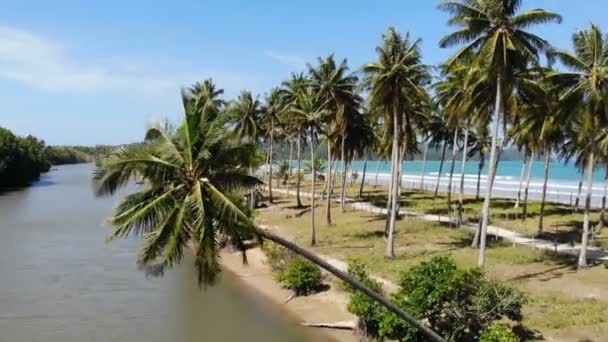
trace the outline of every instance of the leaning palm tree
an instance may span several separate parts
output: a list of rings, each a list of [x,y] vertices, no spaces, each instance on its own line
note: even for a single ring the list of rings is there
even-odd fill
[[[234,125],[234,133],[240,140],[249,144],[256,144],[260,133],[260,128],[259,126],[261,114],[261,103],[256,97],[255,99],[250,91],[243,90],[236,100],[231,103],[228,109],[229,117]],[[250,209],[253,209],[255,202],[254,197],[256,192],[252,191],[250,196]],[[250,175],[254,176],[254,165],[250,164]]]
[[[465,45],[447,62],[448,66],[472,55],[476,63],[484,65],[487,81],[495,91],[495,99],[493,119],[495,124],[490,152],[490,164],[482,215],[480,248],[478,262],[479,267],[485,266],[486,235],[489,219],[492,188],[497,166],[497,145],[499,124],[504,118],[505,96],[512,91],[515,75],[528,68],[530,64],[538,63],[539,54],[549,50],[548,42],[536,35],[525,30],[534,25],[549,22],[561,22],[560,15],[541,9],[535,9],[518,14],[523,0],[448,0],[441,3],[439,8],[451,14],[449,25],[460,27],[457,31],[445,36],[440,42],[440,47],[449,47],[464,43]]]
[[[601,152],[606,151],[606,140],[600,140],[607,136],[602,132],[608,127],[608,39],[597,26],[592,25],[590,29],[577,32],[573,35],[574,53],[558,49],[555,54],[563,64],[573,71],[549,75],[549,79],[560,84],[564,88],[565,92],[560,99],[564,107],[570,109],[586,119],[591,124],[580,127],[588,127],[586,131],[581,131],[582,135],[587,137],[579,147],[582,151],[587,151],[586,163],[587,189],[585,201],[584,220],[582,236],[582,244],[578,261],[578,267],[587,267],[587,253],[588,237],[590,230],[590,207],[594,167],[596,162],[596,155],[602,156]]]
[[[123,148],[101,160],[94,176],[95,193],[100,196],[115,194],[135,179],[143,176],[146,181],[138,191],[124,197],[109,221],[115,228],[109,239],[134,235],[144,237],[138,260],[145,266],[153,266],[157,274],[162,275],[165,270],[181,262],[186,253],[194,253],[199,285],[213,285],[221,269],[219,237],[227,237],[239,241],[248,236],[254,236],[274,242],[313,262],[365,294],[425,333],[433,341],[446,341],[401,308],[350,275],[337,269],[318,256],[279,236],[254,224],[249,215],[245,214],[238,198],[241,193],[260,183],[258,179],[247,174],[254,144],[240,144],[229,131],[231,127],[225,114],[215,116],[208,111],[197,111],[191,94],[184,93],[185,119],[175,132],[168,132],[158,125],[152,127],[147,131],[145,144]]]
[[[402,36],[391,26],[388,30],[383,36],[382,45],[376,48],[377,60],[363,66],[363,71],[366,75],[365,83],[369,90],[370,108],[381,110],[384,114],[384,119],[388,127],[392,127],[392,152],[391,195],[392,199],[388,216],[389,227],[385,257],[394,259],[394,235],[397,212],[397,204],[399,200],[399,190],[400,184],[399,177],[400,161],[402,154],[400,150],[401,141],[407,141],[411,138],[403,138],[401,128],[404,122],[407,126],[412,123],[408,113],[403,111],[409,101],[416,101],[422,94],[426,94],[423,88],[430,78],[427,67],[421,63],[421,55],[418,40],[411,42],[409,35]],[[405,132],[413,132],[410,126]]]

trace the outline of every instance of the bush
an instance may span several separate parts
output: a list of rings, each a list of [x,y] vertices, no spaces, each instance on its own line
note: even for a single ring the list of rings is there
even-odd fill
[[[347,285],[343,285],[351,292],[347,308],[348,311],[358,317],[358,328],[359,332],[363,337],[375,339],[382,339],[379,333],[380,327],[380,322],[382,318],[384,309],[382,305],[368,297],[367,295]],[[349,262],[348,271],[349,274],[369,287],[378,293],[383,294],[382,284],[370,277],[364,264],[358,260],[354,259]]]
[[[495,324],[488,329],[484,331],[480,337],[479,342],[519,342],[520,340],[510,327],[502,324]]]
[[[505,317],[516,320],[521,319],[521,307],[526,301],[524,296],[517,290],[506,285],[486,280],[480,270],[459,270],[451,257],[435,257],[428,262],[424,262],[401,275],[400,288],[393,296],[393,301],[419,319],[425,321],[434,330],[449,340],[464,341],[473,341],[487,327],[495,321]],[[425,336],[392,313],[385,311],[380,327],[380,334],[390,339],[402,341],[425,341]]]
[[[295,253],[283,247],[273,243],[266,242],[262,244],[261,248],[267,259],[266,263],[270,266],[273,272],[280,273],[284,270],[287,264],[296,257]]]
[[[294,291],[296,295],[305,295],[316,292],[320,288],[321,282],[321,272],[320,268],[307,260],[300,257],[296,257],[287,262],[284,268],[278,275],[278,280],[286,287]]]

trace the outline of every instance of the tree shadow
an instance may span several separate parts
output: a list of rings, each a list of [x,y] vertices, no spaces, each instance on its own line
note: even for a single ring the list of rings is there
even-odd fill
[[[384,230],[372,230],[374,231],[369,231],[351,234],[352,237],[358,239],[378,238],[380,238],[384,237]]]
[[[520,323],[519,323],[513,327],[513,332],[519,337],[521,341],[541,341],[546,340],[540,331],[531,329],[525,326]]]

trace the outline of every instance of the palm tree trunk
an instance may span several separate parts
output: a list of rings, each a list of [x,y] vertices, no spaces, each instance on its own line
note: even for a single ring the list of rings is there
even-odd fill
[[[292,167],[293,147],[293,142],[290,138],[289,142],[290,144],[289,161],[288,166],[289,164],[287,181],[286,187],[287,193],[289,196],[290,182],[292,175]]]
[[[578,190],[577,195],[575,200],[574,211],[575,212],[579,211],[578,210],[579,205],[579,201],[581,194],[582,190],[582,186],[584,178],[584,170],[581,174],[578,186]]]
[[[316,173],[316,166],[314,163],[314,135],[311,127],[310,145],[311,151],[311,167],[312,167],[311,196],[311,246],[316,246],[316,238],[315,215],[315,195]]]
[[[272,178],[273,160],[273,148],[274,140],[273,142],[274,134],[274,122],[271,118],[270,140],[269,153],[269,180],[268,184],[269,188],[269,199],[270,203],[274,203],[273,202],[272,181],[273,177]]]
[[[359,197],[362,198],[363,196],[363,190],[365,182],[366,171],[368,159],[367,158],[365,159],[362,173],[362,177],[359,192]]]
[[[461,174],[459,194],[459,200],[458,221],[458,225],[462,224],[463,220],[464,202],[464,184],[466,167],[468,148],[468,140],[469,132],[468,128],[465,128],[465,133],[463,146],[463,150],[461,170]]]
[[[544,228],[543,224],[545,204],[546,198],[547,187],[549,172],[550,150],[545,151],[544,175],[544,179],[542,197],[539,216],[539,221],[537,233],[540,236],[542,233]]]
[[[257,234],[263,238],[274,242],[283,247],[299,255],[317,265],[366,295],[370,298],[383,306],[404,320],[424,333],[430,341],[441,342],[445,342],[445,340],[428,327],[425,323],[420,322],[400,307],[396,305],[380,294],[376,292],[360,281],[349,274],[338,269],[320,257],[309,251],[285,239],[266,230],[260,228],[256,226],[255,229]]]
[[[532,171],[535,158],[535,150],[532,150],[530,155],[530,159],[527,172],[526,179],[526,183],[524,191],[523,208],[523,220],[526,220],[528,215],[528,199],[531,176]]]
[[[399,122],[397,97],[395,97],[393,108],[393,142],[392,147],[393,151],[392,176],[392,194],[391,209],[389,213],[389,227],[385,257],[391,259],[395,258],[394,247],[394,236],[396,220],[398,196],[399,191],[398,166],[397,164],[400,158],[399,155],[399,147],[400,127]]]
[[[336,158],[332,156],[332,169],[333,171],[331,184],[330,189],[330,195],[334,195],[333,194],[336,184],[337,171],[338,167],[337,162],[337,158]]]
[[[479,247],[478,266],[482,268],[485,266],[485,257],[486,247],[487,227],[489,222],[490,206],[493,184],[497,166],[496,164],[497,156],[497,143],[499,126],[503,108],[502,107],[502,88],[500,74],[497,79],[497,84],[495,110],[494,121],[495,119],[495,128],[491,140],[490,166],[482,212],[482,218]]]
[[[583,225],[583,229],[581,243],[581,247],[578,262],[578,268],[583,268],[587,266],[587,251],[588,241],[590,226],[590,210],[592,191],[593,182],[594,160],[594,154],[595,153],[591,152],[588,158],[587,173],[588,180],[587,189],[587,193],[585,199],[584,220]]]
[[[342,135],[341,142],[341,152],[342,174],[342,185],[340,201],[340,206],[341,212],[345,212],[345,203],[346,189],[347,185],[346,181],[347,163],[345,157],[345,139],[344,135]]]
[[[478,200],[480,196],[480,184],[481,174],[485,164],[485,154],[482,150],[479,153],[478,173],[477,177],[476,194],[476,200]]]
[[[393,190],[392,167],[391,165],[391,178],[388,185],[388,193],[386,207],[387,214],[387,218],[385,224],[385,229],[384,236],[387,240],[388,239],[390,223],[390,212],[392,203],[393,193],[392,188]],[[393,158],[393,154],[391,154],[391,164],[392,166]]]
[[[604,164],[605,172],[605,176],[603,193],[602,200],[599,228],[602,228],[606,226],[606,219],[605,215],[606,207],[606,200],[608,189],[608,164],[606,164],[605,166]]]
[[[326,183],[327,198],[326,199],[326,225],[332,225],[331,210],[331,204],[332,182],[332,166],[331,143],[329,137],[327,140],[327,151],[328,169]]]
[[[428,143],[425,143],[423,153],[422,169],[421,172],[422,173],[421,177],[421,181],[419,190],[422,191],[424,190],[424,185],[425,173],[426,163],[428,148]]]
[[[447,146],[447,142],[444,142],[443,146],[442,155],[439,168],[436,184],[433,199],[433,206],[435,206],[436,199],[438,195],[438,190],[439,190],[441,174],[442,174],[446,151]]]
[[[454,132],[453,140],[452,145],[452,151],[450,171],[448,182],[447,197],[447,204],[448,216],[451,218],[452,209],[451,202],[452,187],[453,175],[455,167],[456,154],[457,150],[457,145],[458,129],[456,128]]]
[[[378,177],[379,173],[380,165],[381,162],[379,157],[378,160],[376,162],[376,168],[375,175],[374,186],[372,187],[376,188],[378,183]]]
[[[524,180],[527,163],[528,158],[528,154],[527,147],[523,147],[525,148],[524,155],[524,159],[522,165],[521,173],[520,178],[518,191],[516,201],[514,207],[514,208],[518,208],[519,206],[521,197],[522,187]]]
[[[297,151],[298,165],[297,169],[298,171],[296,179],[296,197],[297,205],[298,209],[303,207],[300,196],[301,184],[302,173],[301,166],[301,137],[300,133],[298,133],[297,146]]]

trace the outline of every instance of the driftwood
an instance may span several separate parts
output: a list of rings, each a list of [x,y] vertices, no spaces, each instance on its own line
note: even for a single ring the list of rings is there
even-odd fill
[[[285,301],[284,304],[286,304],[290,302],[291,300],[297,296],[296,293],[292,293]]]
[[[355,330],[357,326],[356,321],[341,321],[337,322],[330,322],[312,323],[304,322],[300,323],[301,326],[319,328],[337,329],[342,330]]]

